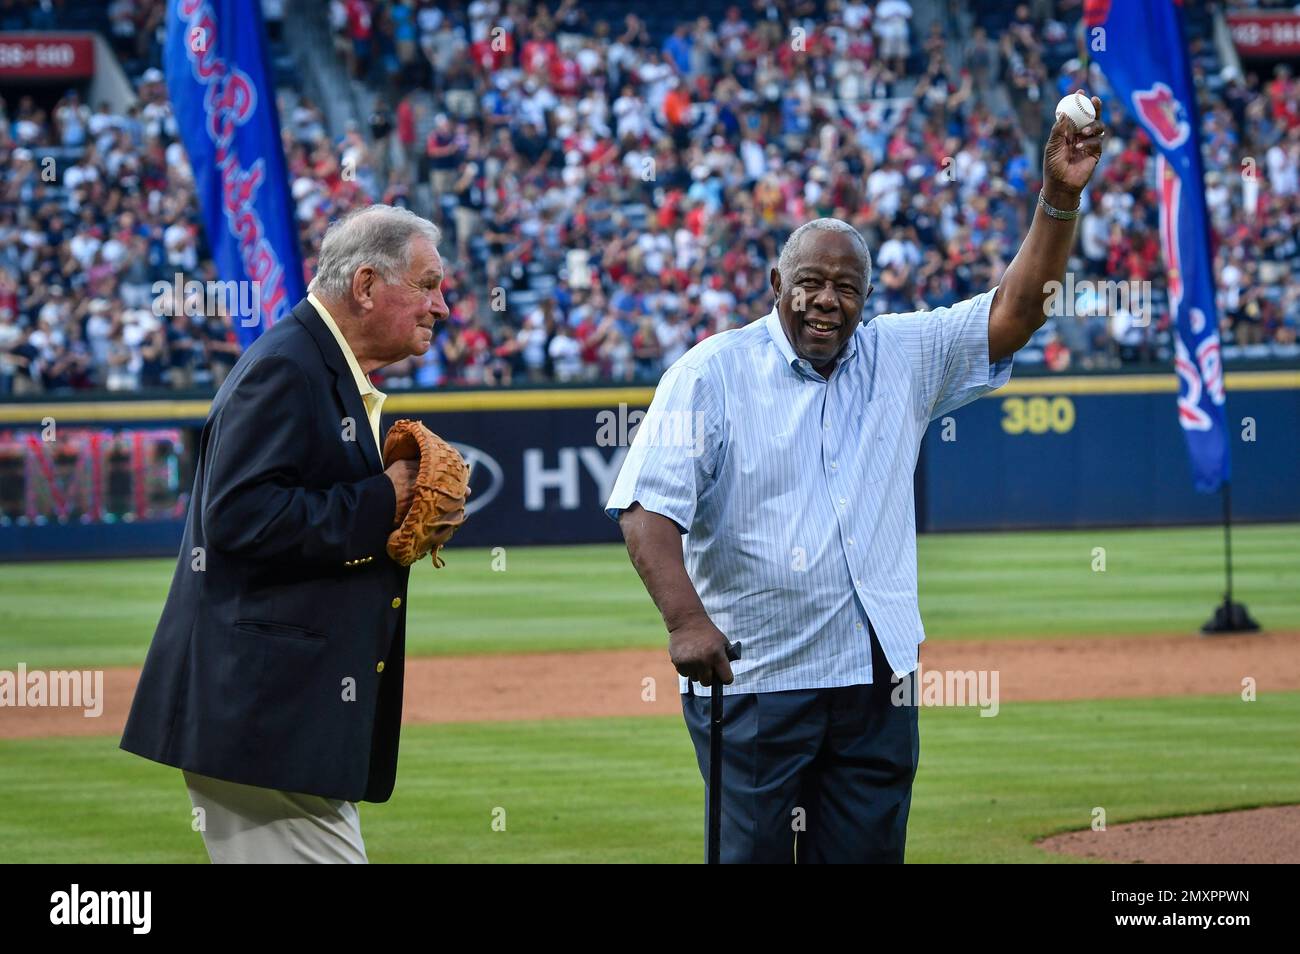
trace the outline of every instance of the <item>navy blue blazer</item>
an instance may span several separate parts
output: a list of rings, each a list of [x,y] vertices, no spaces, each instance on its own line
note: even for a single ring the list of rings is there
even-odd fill
[[[337,342],[314,308],[305,300],[243,353],[213,402],[202,432],[183,542],[166,602],[142,671],[121,744],[124,750],[196,773],[240,783],[349,800],[386,801],[394,788],[402,704],[408,570],[389,559],[384,546],[395,521],[395,490],[385,474],[357,386]]]

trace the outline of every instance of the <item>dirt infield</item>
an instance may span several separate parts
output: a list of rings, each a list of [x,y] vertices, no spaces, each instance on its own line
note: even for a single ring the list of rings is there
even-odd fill
[[[1040,840],[1038,845],[1046,850],[1074,856],[1121,863],[1296,863],[1300,858],[1300,806],[1291,805],[1136,822],[1111,827],[1104,831],[1071,832]]]
[[[922,671],[998,671],[998,703],[1211,694],[1240,695],[1244,678],[1253,677],[1258,693],[1300,689],[1300,632],[1208,638],[1189,635],[1172,636],[947,642],[929,641],[921,649]],[[679,714],[677,680],[664,650],[632,650],[418,658],[406,662],[405,724]],[[1083,831],[1054,836],[1038,843],[1044,850],[1112,862],[1294,862],[1300,859],[1300,805],[1118,825],[1105,832]],[[120,734],[139,675],[138,668],[105,669],[103,712],[97,718],[85,718],[79,709],[0,708],[0,738]]]
[[[998,671],[1000,703],[1198,694],[1240,694],[1244,677],[1254,677],[1258,693],[1300,689],[1300,632],[1226,637],[1171,636],[944,642],[928,641],[921,650],[922,670]],[[405,723],[432,723],[679,714],[676,677],[663,650],[630,650],[418,658],[406,662]],[[0,738],[120,734],[139,674],[135,668],[105,669],[103,714],[86,719],[80,709],[0,708]]]

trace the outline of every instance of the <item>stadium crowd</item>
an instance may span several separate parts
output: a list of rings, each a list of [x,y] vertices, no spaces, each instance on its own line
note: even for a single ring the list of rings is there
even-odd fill
[[[598,380],[650,382],[697,340],[760,317],[770,306],[767,273],[786,234],[811,217],[834,214],[859,226],[875,253],[873,314],[932,307],[961,300],[995,283],[1027,226],[1050,107],[1063,93],[1082,86],[1106,95],[1104,79],[1080,60],[1080,0],[1015,6],[971,1],[977,27],[964,39],[914,30],[908,0],[757,1],[719,17],[593,20],[579,2],[437,4],[404,0],[335,0],[327,8],[340,62],[374,94],[373,112],[336,142],[321,111],[296,90],[282,100],[283,137],[307,272],[328,221],[373,200],[410,205],[442,225],[451,316],[428,353],[375,376],[383,389]],[[119,114],[68,91],[50,110],[22,94],[0,101],[0,396],[85,389],[215,388],[240,350],[226,317],[160,314],[151,291],[156,280],[215,278],[160,69],[160,0],[113,0],[110,41],[135,71],[137,102]],[[1224,73],[1207,39],[1192,44],[1206,138],[1207,198],[1213,219],[1224,343],[1248,349],[1295,347],[1300,288],[1288,280],[1300,255],[1300,82],[1283,68],[1266,81]],[[1080,229],[1077,278],[1162,282],[1150,144],[1115,108],[1106,117],[1114,130]],[[1169,358],[1168,315],[1146,325],[1132,315],[1088,312],[1050,322],[1022,358],[1058,370]]]

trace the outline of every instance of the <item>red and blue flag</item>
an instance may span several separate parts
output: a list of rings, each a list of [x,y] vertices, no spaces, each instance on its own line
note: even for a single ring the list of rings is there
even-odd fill
[[[1182,25],[1182,6],[1173,0],[1090,0],[1085,9],[1089,47],[1118,99],[1149,136],[1156,149],[1161,243],[1167,271],[1168,298],[1175,328],[1175,367],[1178,379],[1178,417],[1186,438],[1196,489],[1210,493],[1230,479],[1230,458],[1225,411],[1224,373],[1219,338],[1209,220],[1206,206],[1196,97]]]
[[[259,0],[168,0],[165,74],[174,116],[191,164],[208,243],[221,281],[244,283],[256,293],[238,295],[239,303],[253,303],[248,313],[231,316],[241,342],[245,347],[276,321],[285,317],[305,293],[301,259],[280,134],[273,81],[267,66],[265,34]]]

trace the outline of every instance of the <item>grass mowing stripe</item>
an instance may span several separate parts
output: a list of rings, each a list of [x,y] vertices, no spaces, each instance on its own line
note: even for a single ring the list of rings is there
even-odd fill
[[[1210,616],[1223,585],[1221,530],[1197,528],[926,535],[918,543],[922,615],[931,638],[946,639],[1193,632]],[[451,550],[448,567],[436,572],[422,563],[412,575],[407,650],[413,655],[542,651],[663,646],[662,624],[620,545],[507,548],[505,572],[494,571],[491,550]],[[173,573],[171,560],[0,564],[0,667],[67,668],[141,663]],[[1300,529],[1295,525],[1251,525],[1234,530],[1237,595],[1267,628],[1300,630]],[[1094,548],[1105,550],[1105,570],[1094,570]]]

